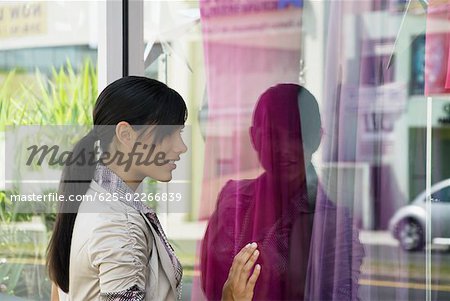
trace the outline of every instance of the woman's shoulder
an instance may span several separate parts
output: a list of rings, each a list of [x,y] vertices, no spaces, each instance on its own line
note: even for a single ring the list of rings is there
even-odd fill
[[[90,233],[90,240],[104,241],[107,237],[123,238],[127,241],[136,240],[149,242],[152,238],[152,233],[144,218],[140,212],[131,206],[120,200],[108,199],[107,192],[97,184],[92,184],[85,195],[86,197],[81,204],[79,208],[76,220],[76,228],[86,234]]]
[[[227,181],[221,190],[219,198],[220,197],[230,197],[234,198],[238,196],[241,197],[249,197],[253,195],[256,181],[255,179],[250,179],[232,180],[232,179]]]
[[[119,200],[118,194],[109,192],[103,188],[94,181],[92,181],[87,191],[83,197],[80,205],[78,211],[80,213],[109,213],[113,214],[116,213],[125,216],[128,214],[133,214],[140,215],[139,211],[133,207],[127,204],[125,200]],[[140,221],[144,219],[139,218]]]
[[[85,283],[86,279],[82,275],[95,275],[99,279],[100,293],[106,293],[124,291],[135,286],[139,288],[145,288],[147,276],[147,268],[152,252],[154,237],[143,215],[138,211],[122,201],[100,201],[99,193],[105,191],[94,186],[86,192],[86,196],[94,196],[94,202],[85,201],[80,207],[81,211],[77,214],[74,232],[72,238],[71,254],[75,254],[71,258],[74,267],[73,274],[77,274],[78,283]]]

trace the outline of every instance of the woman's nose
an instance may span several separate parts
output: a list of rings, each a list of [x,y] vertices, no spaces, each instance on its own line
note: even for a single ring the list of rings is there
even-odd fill
[[[180,154],[187,152],[188,149],[186,145],[183,140],[183,139],[180,138],[179,141],[176,146],[175,151],[176,152]]]

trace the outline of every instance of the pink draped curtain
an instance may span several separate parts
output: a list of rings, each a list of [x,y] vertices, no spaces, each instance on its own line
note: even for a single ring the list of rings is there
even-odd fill
[[[199,244],[196,269],[200,274],[194,279],[192,300],[218,300],[233,257],[245,243],[257,241],[261,248],[262,273],[254,300],[351,300],[377,298],[378,292],[373,287],[362,292],[360,283],[371,279],[371,269],[362,271],[364,259],[378,256],[383,259],[402,258],[401,250],[362,248],[359,229],[387,231],[389,220],[398,208],[407,203],[407,196],[400,186],[395,164],[399,148],[408,151],[399,141],[395,129],[407,107],[406,83],[399,80],[396,59],[405,54],[393,48],[400,23],[380,22],[370,17],[383,12],[392,13],[392,1],[330,1],[328,9],[323,70],[314,69],[314,62],[304,61],[309,72],[321,72],[324,78],[320,113],[306,103],[318,105],[313,95],[299,85],[304,47],[303,1],[250,0],[246,1],[223,1],[203,0],[201,4],[201,18],[204,43],[208,104],[204,178],[199,217],[209,222],[205,237]],[[431,0],[427,13],[425,57],[425,95],[446,93],[450,92],[450,40],[448,23],[450,16],[449,1]],[[342,171],[349,166],[357,170],[358,166],[367,166],[370,175],[368,185],[372,219],[370,224],[360,211],[364,201],[355,194],[363,183],[356,173],[350,178]],[[408,269],[408,262],[398,262],[393,268],[392,281],[401,281]],[[392,288],[394,300],[407,300],[411,292],[405,288]],[[320,176],[311,160],[320,143]],[[319,139],[315,147],[307,134],[316,133]],[[318,120],[320,132],[313,129]],[[295,173],[286,167],[294,165]],[[354,194],[342,193],[349,189]]]
[[[256,289],[255,300],[356,300],[358,296],[358,283],[364,250],[359,240],[357,226],[352,214],[351,200],[330,199],[310,159],[322,141],[326,153],[332,152],[334,133],[327,119],[339,118],[335,111],[319,112],[315,97],[299,85],[300,63],[302,56],[302,1],[205,1],[201,5],[208,102],[208,120],[206,134],[205,165],[200,212],[200,218],[209,220],[205,237],[199,246],[196,269],[201,274],[194,279],[192,300],[218,300],[234,255],[248,242],[257,241],[261,249],[262,274]],[[333,94],[339,83],[339,60],[333,61],[331,52],[328,57],[327,81],[337,75],[324,92]],[[342,24],[330,22],[329,45],[340,55],[338,43],[331,45],[344,36],[333,36]],[[331,9],[333,18],[341,19]],[[335,96],[325,101],[336,102]],[[314,62],[305,62],[312,69]],[[313,68],[310,72],[324,72]]]

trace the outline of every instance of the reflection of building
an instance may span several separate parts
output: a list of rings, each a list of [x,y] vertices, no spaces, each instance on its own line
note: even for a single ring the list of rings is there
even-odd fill
[[[388,221],[396,209],[413,199],[417,194],[425,189],[426,170],[425,166],[426,126],[433,126],[432,183],[450,177],[449,164],[444,154],[448,153],[448,140],[446,131],[438,121],[442,113],[444,95],[432,97],[432,107],[433,113],[431,123],[427,125],[427,98],[423,95],[425,46],[419,42],[424,41],[427,17],[422,6],[416,6],[408,11],[403,21],[403,13],[376,6],[369,6],[356,13],[350,10],[342,14],[346,20],[343,31],[346,35],[342,61],[344,65],[343,87],[340,100],[344,109],[336,113],[340,123],[337,130],[339,150],[324,160],[329,161],[343,161],[369,164],[371,172],[369,186],[371,190],[371,201],[373,205],[374,225],[377,229],[385,229]],[[442,51],[441,61],[447,61],[446,52]],[[445,34],[448,30],[448,24],[440,29]]]
[[[260,173],[258,157],[251,144],[249,133],[254,107],[260,95],[270,87],[279,83],[298,82],[300,71],[300,61],[303,55],[302,12],[301,5],[278,5],[279,1],[266,1],[222,2],[207,1],[201,6],[202,14],[202,28],[204,43],[206,79],[208,98],[208,134],[206,138],[203,179],[200,218],[207,218],[214,208],[218,193],[229,179],[255,178]]]
[[[87,56],[95,65],[97,58],[97,50],[86,45],[75,45],[71,46],[66,46],[46,47],[32,48],[16,49],[0,50],[0,70],[10,70],[15,68],[19,71],[33,72],[37,67],[42,73],[50,74],[52,67],[58,68],[64,65],[69,61],[74,65],[75,70],[78,70],[79,65]]]
[[[63,65],[69,60],[76,70],[85,57],[89,57],[96,64],[97,40],[95,31],[96,9],[95,2],[70,1],[66,2],[60,1],[29,1],[31,2],[0,3],[0,70],[9,70],[15,68],[22,71],[34,71],[37,67],[41,72],[49,74],[52,67],[58,68]]]
[[[250,153],[251,146],[246,135],[254,103],[261,92],[276,82],[297,81],[301,58],[304,62],[306,87],[317,97],[323,114],[328,108],[326,89],[324,85],[327,69],[324,73],[327,43],[332,44],[326,25],[330,15],[330,2],[324,1],[286,1],[264,1],[230,2],[221,10],[216,0],[203,7],[205,20],[199,26],[200,10],[197,2],[190,1],[170,2],[143,2],[143,58],[138,60],[147,76],[157,77],[179,91],[188,103],[190,113],[188,122],[192,127],[192,172],[178,176],[191,181],[189,196],[191,215],[196,217],[202,190],[211,189],[201,183],[204,178],[235,174],[244,171],[252,172],[252,158],[242,158],[241,167],[233,158],[236,153]],[[320,162],[324,156],[326,164],[339,164],[341,160],[347,163],[366,164],[372,172],[366,186],[383,192],[372,192],[372,197],[384,199],[371,201],[389,205],[386,214],[413,198],[425,188],[425,155],[426,101],[422,93],[424,80],[425,17],[422,5],[414,5],[405,19],[401,33],[397,38],[405,1],[396,1],[390,6],[389,1],[380,1],[368,6],[356,15],[352,12],[346,15],[342,30],[345,34],[345,53],[341,63],[347,71],[342,80],[342,106],[346,109],[336,113],[341,121],[341,153],[339,157],[332,158],[318,152],[315,159]],[[86,55],[96,62],[100,34],[105,23],[98,17],[101,10],[101,1],[33,1],[33,2],[0,3],[0,70],[18,69],[32,71],[36,68],[48,74],[52,67],[62,67],[68,59],[76,69]],[[446,128],[437,121],[442,116],[443,96],[433,97],[434,160],[433,183],[450,176],[449,165],[445,156],[449,139]],[[198,115],[204,98],[208,98],[208,112],[199,113],[204,120],[208,119],[208,131],[216,134],[209,139],[223,139],[227,141],[222,149],[205,150],[207,155],[216,156],[204,175],[205,145],[201,134]],[[398,182],[396,192],[387,197],[385,180]],[[213,206],[215,197],[223,182],[214,182],[210,202]],[[207,45],[214,60],[204,61],[203,45]],[[205,68],[222,70],[220,74],[205,74]],[[240,59],[228,57],[227,53],[238,51]],[[209,86],[205,97],[205,85]],[[382,207],[375,210],[386,212]]]

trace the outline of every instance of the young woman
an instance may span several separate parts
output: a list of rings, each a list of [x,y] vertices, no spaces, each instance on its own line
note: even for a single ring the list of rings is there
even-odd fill
[[[118,80],[106,87],[98,97],[93,113],[94,128],[76,144],[71,156],[77,160],[65,166],[58,191],[68,199],[74,196],[83,196],[83,202],[62,202],[48,250],[48,265],[50,278],[59,289],[68,294],[68,300],[170,300],[181,299],[182,267],[165,235],[155,212],[134,196],[141,196],[135,192],[146,176],[159,181],[170,181],[178,160],[187,149],[181,137],[181,132],[187,116],[187,108],[181,96],[163,83],[144,77],[130,76]],[[236,256],[223,289],[222,300],[252,300],[254,286],[262,269],[259,265],[254,266],[259,254],[254,242],[245,246]],[[93,152],[98,141],[101,153],[97,161],[86,159]],[[150,150],[159,157],[144,161],[138,154],[148,154]]]

